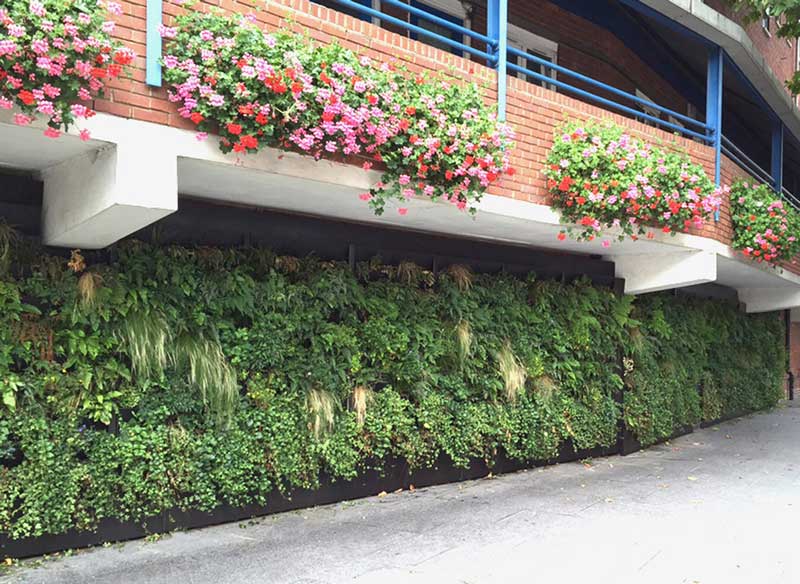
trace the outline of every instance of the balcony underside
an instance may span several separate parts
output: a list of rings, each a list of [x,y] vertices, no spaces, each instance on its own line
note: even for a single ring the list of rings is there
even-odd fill
[[[644,293],[714,282],[737,290],[748,311],[759,312],[800,306],[800,277],[785,270],[755,264],[738,256],[727,246],[712,239],[690,235],[668,236],[656,231],[652,240],[616,241],[610,233],[608,248],[601,237],[592,242],[559,241],[558,234],[563,228],[556,212],[549,207],[496,195],[485,196],[475,217],[448,204],[415,199],[407,203],[408,213],[400,216],[396,205],[377,217],[358,196],[380,177],[377,172],[329,161],[316,161],[303,155],[273,150],[239,159],[221,154],[213,140],[198,142],[193,132],[101,115],[92,120],[92,141],[82,142],[69,134],[56,141],[43,136],[40,128],[21,128],[3,123],[2,131],[14,139],[0,142],[0,166],[38,172],[44,182],[42,233],[46,244],[65,247],[103,248],[178,210],[178,194],[200,199],[383,226],[404,230],[439,234],[525,246],[533,255],[539,250],[597,256],[615,262],[617,277],[625,279],[626,293]]]

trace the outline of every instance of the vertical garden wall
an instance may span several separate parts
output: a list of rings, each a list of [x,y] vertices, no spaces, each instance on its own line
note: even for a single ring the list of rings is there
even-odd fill
[[[780,397],[785,366],[783,323],[777,314],[747,315],[725,302],[662,294],[633,299],[581,279],[568,283],[473,272],[457,264],[435,274],[410,263],[388,266],[376,260],[355,265],[275,255],[265,249],[165,248],[129,241],[93,262],[74,252],[71,258],[49,256],[31,244],[5,236],[0,286],[0,529],[4,542],[92,528],[109,519],[134,522],[172,510],[267,504],[272,494],[354,479],[400,461],[414,469],[514,461],[519,466],[555,458],[561,453],[616,447],[621,420],[643,445],[660,440],[691,424],[772,406]]]

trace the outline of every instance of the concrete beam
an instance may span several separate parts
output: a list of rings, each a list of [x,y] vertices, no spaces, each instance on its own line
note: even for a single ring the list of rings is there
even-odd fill
[[[751,313],[768,312],[789,309],[795,309],[800,307],[800,290],[796,287],[777,287],[775,288],[745,288],[739,290],[739,298],[746,306],[746,312]],[[791,315],[795,316],[797,311],[793,310]]]
[[[705,251],[683,251],[663,254],[629,254],[607,257],[615,263],[616,277],[625,279],[625,294],[640,294],[714,282],[717,276],[716,253]]]
[[[177,210],[178,201],[177,158],[174,153],[167,152],[147,141],[123,142],[83,154],[46,169],[41,173],[44,184],[42,219],[43,240],[47,245],[91,249],[103,248]]]

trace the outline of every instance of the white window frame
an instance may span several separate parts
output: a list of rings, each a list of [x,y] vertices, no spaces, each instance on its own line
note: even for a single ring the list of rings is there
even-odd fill
[[[763,30],[768,37],[771,37],[772,35],[770,31],[772,18],[765,10],[760,20],[762,30]]]
[[[795,71],[800,71],[800,37],[799,37],[795,39],[795,51],[796,55],[795,62]]]
[[[558,43],[515,25],[509,23],[507,37],[509,46],[524,52],[530,52],[545,56],[551,60],[553,64],[557,64],[558,50]],[[552,79],[557,79],[557,72],[550,68],[549,75]],[[547,88],[553,91],[557,90],[556,86],[550,84],[546,84]],[[510,71],[510,75],[520,78],[523,74]],[[539,73],[546,74],[543,70],[543,65]],[[536,81],[535,84],[542,85],[541,82]]]
[[[800,37],[795,39],[795,45],[796,49],[795,50],[796,54],[795,63],[795,72],[800,71]],[[797,106],[800,107],[800,95],[797,95],[795,101]]]

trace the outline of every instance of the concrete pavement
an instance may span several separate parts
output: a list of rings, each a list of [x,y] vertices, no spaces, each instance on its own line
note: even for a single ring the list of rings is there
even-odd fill
[[[172,535],[153,542],[136,541],[42,562],[25,562],[0,579],[1,583],[228,584],[395,584],[508,583],[789,584],[800,582],[800,408],[783,406],[773,411],[725,423],[624,458],[612,457],[527,471],[499,477],[405,492]]]

